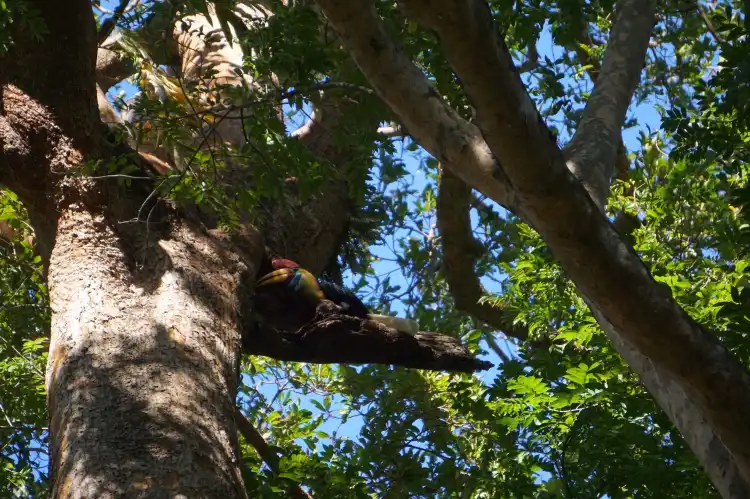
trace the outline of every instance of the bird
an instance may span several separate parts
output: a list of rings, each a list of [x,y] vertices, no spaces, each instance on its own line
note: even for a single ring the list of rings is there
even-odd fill
[[[319,279],[295,262],[285,258],[274,257],[270,259],[272,271],[265,274],[257,282],[255,288],[256,294],[255,309],[263,321],[275,329],[286,331],[296,331],[313,320],[319,301],[325,299],[331,301],[342,309],[348,315],[377,322],[394,329],[413,335],[418,332],[418,324],[413,320],[371,313],[366,305],[350,290],[331,282]]]
[[[274,270],[262,276],[255,285],[254,310],[262,322],[275,329],[286,332],[295,332],[314,319],[318,303],[326,297],[314,276],[304,269],[300,268],[275,267]]]

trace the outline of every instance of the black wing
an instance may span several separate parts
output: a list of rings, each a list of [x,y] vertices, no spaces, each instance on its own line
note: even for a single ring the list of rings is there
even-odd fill
[[[362,301],[351,291],[331,282],[319,280],[320,287],[326,298],[344,309],[348,315],[350,315],[362,318],[367,318],[369,311]]]

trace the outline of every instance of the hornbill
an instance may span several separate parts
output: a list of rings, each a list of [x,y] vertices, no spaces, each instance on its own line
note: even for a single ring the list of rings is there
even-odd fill
[[[334,283],[319,279],[293,261],[287,259],[272,257],[271,261],[272,271],[262,276],[255,285],[255,311],[264,322],[275,329],[290,332],[297,331],[313,319],[320,300],[327,299],[343,309],[345,314],[378,322],[388,327],[411,334],[418,333],[418,324],[412,320],[370,313],[367,307],[353,292]]]

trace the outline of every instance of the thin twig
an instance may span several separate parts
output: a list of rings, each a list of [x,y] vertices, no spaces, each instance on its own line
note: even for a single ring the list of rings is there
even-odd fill
[[[235,415],[237,427],[239,431],[248,443],[253,446],[265,463],[271,470],[274,473],[278,475],[280,471],[278,455],[273,451],[263,437],[253,425],[238,408],[235,408]],[[303,489],[300,484],[290,481],[289,488],[291,496],[295,499],[313,499],[313,497]]]
[[[723,40],[713,25],[704,8],[699,1],[695,1],[695,7],[699,13],[706,27],[711,34],[718,43],[723,43]]]
[[[510,357],[502,350],[496,341],[493,335],[491,333],[484,336],[485,340],[490,348],[494,352],[502,359],[503,363],[507,363],[511,361]]]
[[[130,1],[131,0],[120,0],[120,2],[113,12],[111,17],[103,22],[100,28],[98,36],[98,45],[102,44],[109,36],[114,29],[117,23],[124,13]]]

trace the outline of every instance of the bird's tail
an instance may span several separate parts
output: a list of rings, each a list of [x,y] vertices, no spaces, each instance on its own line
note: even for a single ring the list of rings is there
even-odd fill
[[[419,331],[418,325],[414,320],[376,314],[368,314],[368,319],[378,322],[386,326],[399,331],[414,335]]]

